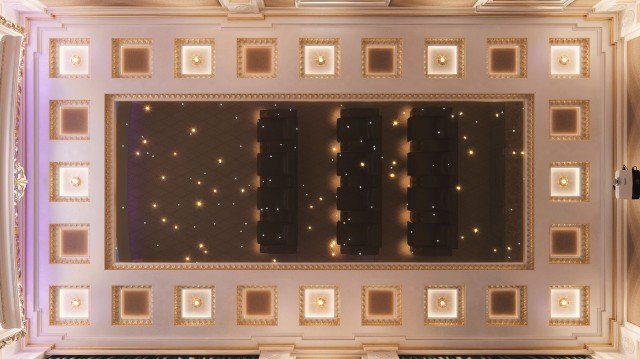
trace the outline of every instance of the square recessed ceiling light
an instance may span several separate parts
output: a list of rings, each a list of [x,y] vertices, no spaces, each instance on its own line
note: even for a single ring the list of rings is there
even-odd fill
[[[340,321],[339,290],[337,286],[300,286],[300,313],[299,317],[300,325],[339,325]]]
[[[460,38],[452,39],[430,38],[425,40],[424,46],[425,46],[424,70],[426,78],[460,78],[464,77],[464,39]]]
[[[89,325],[89,286],[50,286],[50,325]]]
[[[549,40],[550,44],[550,74],[552,78],[588,78],[590,74],[589,65],[589,38],[566,39],[562,38],[553,38]]]
[[[214,77],[214,39],[192,39],[180,38],[175,40],[175,74],[175,78],[210,78]]]
[[[589,325],[589,287],[583,286],[550,286],[550,325],[565,325],[569,326],[576,325]]]
[[[89,44],[90,40],[87,38],[51,38],[50,43],[49,55],[50,57],[50,69],[49,74],[51,78],[88,78],[90,69],[89,56]]]
[[[339,76],[340,64],[340,54],[339,39],[335,38],[304,38],[300,40],[300,76],[304,78],[335,78]]]
[[[175,286],[174,306],[175,310],[174,320],[176,325],[191,326],[210,325],[214,325],[215,305],[215,290],[213,286],[197,286],[193,287],[185,286]]]
[[[85,202],[89,200],[89,163],[83,162],[50,162],[50,201],[54,202],[77,201]]]
[[[425,289],[425,325],[464,325],[464,295],[462,286],[427,286]]]
[[[589,187],[588,178],[589,164],[585,162],[553,162],[550,168],[550,199],[553,201],[589,201]]]

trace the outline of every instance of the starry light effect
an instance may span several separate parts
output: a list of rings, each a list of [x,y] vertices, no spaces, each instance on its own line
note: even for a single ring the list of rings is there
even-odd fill
[[[257,195],[255,115],[261,108],[289,108],[287,103],[245,103],[135,103],[127,103],[131,114],[125,118],[128,140],[126,144],[118,143],[118,150],[126,152],[128,182],[127,201],[117,206],[128,213],[129,227],[125,230],[128,243],[118,243],[121,261],[206,262],[283,262],[298,261],[296,255],[288,256],[260,254],[256,245]],[[495,155],[490,152],[485,139],[493,131],[504,131],[504,173],[512,173],[521,167],[525,153],[521,146],[522,126],[499,104],[485,103],[479,110],[468,104],[454,107],[454,119],[460,121],[459,146],[461,175],[455,187],[461,202],[458,236],[463,256],[450,261],[502,261],[521,260],[522,237],[504,234],[522,232],[522,199],[516,195],[522,189],[521,178],[503,178],[509,184],[500,203],[489,200],[482,192],[481,183],[493,180],[483,176]],[[298,253],[304,261],[354,261],[353,256],[341,254],[336,239],[335,224],[339,217],[335,202],[335,160],[341,146],[335,141],[335,118],[323,117],[326,122],[309,126],[302,118],[307,105],[309,113],[339,113],[342,103],[296,105],[301,126],[301,162],[307,155],[314,159],[307,164],[299,164],[298,195],[300,199]],[[385,240],[406,245],[406,220],[396,214],[406,211],[406,189],[409,184],[406,172],[406,122],[413,104],[377,104],[383,116],[382,173],[383,193],[383,247],[376,260],[403,261],[423,261],[431,259],[398,250],[402,245],[384,245]],[[497,227],[493,224],[499,216],[505,224]],[[365,255],[361,260],[368,261],[375,258]],[[368,165],[364,160],[359,166],[365,169]],[[489,121],[498,124],[488,129]],[[497,208],[488,212],[488,204]]]

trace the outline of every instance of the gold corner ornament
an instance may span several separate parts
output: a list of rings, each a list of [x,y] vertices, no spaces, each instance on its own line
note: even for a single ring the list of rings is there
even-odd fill
[[[23,197],[25,193],[28,182],[25,172],[24,168],[22,166],[19,162],[15,162],[14,177],[14,202],[17,204]]]

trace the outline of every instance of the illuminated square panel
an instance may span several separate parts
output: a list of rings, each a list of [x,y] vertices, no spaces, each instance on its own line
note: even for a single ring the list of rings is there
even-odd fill
[[[84,202],[89,201],[89,163],[83,162],[50,162],[50,201],[54,202],[77,201]]]
[[[462,286],[427,286],[425,289],[425,325],[464,325],[464,290]]]
[[[523,78],[527,76],[527,38],[489,38],[487,41],[488,49],[487,70],[489,78]]]
[[[273,326],[277,325],[278,321],[277,287],[273,286],[237,286],[237,325],[269,325]]]
[[[430,38],[425,40],[425,53],[424,64],[425,76],[428,78],[460,78],[464,77],[464,39],[460,38],[453,39],[437,38]]]
[[[563,264],[567,263],[576,264],[584,264],[589,262],[589,231],[590,229],[588,224],[553,224],[550,228],[550,263]]]
[[[549,40],[550,42],[550,74],[552,78],[585,78],[589,77],[589,39],[583,38],[568,39],[562,38],[553,38]]]
[[[148,38],[116,38],[112,40],[113,61],[112,68],[112,77],[117,78],[150,78],[152,74],[152,40]]]
[[[50,286],[50,325],[89,325],[89,286]]]
[[[89,140],[89,100],[50,100],[50,139],[55,140]]]
[[[339,39],[335,38],[304,38],[300,40],[300,76],[304,78],[335,78],[339,76],[340,66],[340,52]]]
[[[237,38],[237,78],[275,78],[277,73],[277,38]]]
[[[175,69],[174,74],[176,78],[210,78],[214,77],[214,39],[192,39],[180,38],[175,40],[174,46],[175,56]]]
[[[556,326],[589,325],[589,287],[585,286],[550,286],[550,319],[549,324]]]
[[[50,41],[50,47],[49,52],[50,60],[49,62],[50,66],[49,77],[54,78],[88,78],[90,69],[89,64],[89,44],[90,40],[87,38],[52,38]]]
[[[151,286],[112,286],[112,293],[113,306],[112,311],[112,324],[115,325],[133,326],[142,325],[152,325],[152,290]]]
[[[89,224],[50,224],[50,263],[73,264],[89,264]]]
[[[339,290],[337,286],[300,286],[300,310],[299,317],[300,325],[339,325],[340,321]]]
[[[550,100],[550,138],[556,140],[582,140],[589,139],[590,108],[588,100]]]
[[[550,197],[551,201],[589,201],[589,187],[588,178],[589,164],[585,162],[553,162],[550,168]]]
[[[213,286],[199,286],[195,287],[181,286],[175,286],[174,306],[175,310],[174,320],[176,325],[193,326],[210,325],[214,325],[215,305],[215,290]]]
[[[362,57],[362,76],[365,78],[398,78],[402,76],[402,60],[403,44],[402,39],[396,38],[364,38],[361,45]]]
[[[380,286],[375,285],[371,286],[362,286],[362,325],[368,326],[385,325],[402,325],[402,290],[401,286]]]
[[[487,304],[487,324],[499,326],[526,325],[527,321],[526,294],[526,286],[490,286],[487,291],[486,306]]]

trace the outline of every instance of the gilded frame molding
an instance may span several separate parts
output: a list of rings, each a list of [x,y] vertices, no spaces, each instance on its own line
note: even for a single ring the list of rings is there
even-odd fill
[[[487,38],[487,53],[486,58],[487,76],[494,79],[509,78],[527,78],[528,72],[528,38]],[[505,46],[517,46],[519,56],[517,59],[517,73],[513,74],[499,73],[491,73],[491,48],[499,48]]]
[[[503,327],[514,326],[526,326],[528,323],[528,307],[527,309],[528,302],[527,285],[489,285],[486,290],[486,324],[490,326],[499,326]],[[518,289],[519,317],[514,319],[491,318],[490,309],[491,302],[490,299],[490,289]]]
[[[401,326],[403,318],[403,291],[402,285],[363,285],[361,288],[361,326]],[[396,315],[395,318],[381,319],[383,318],[369,318],[367,313],[368,305],[367,293],[369,289],[394,290],[395,311]]]
[[[549,38],[549,52],[552,45],[553,46],[563,46],[580,45],[580,74],[571,74],[567,75],[561,74],[552,74],[550,64],[549,62],[549,76],[553,79],[571,79],[590,78],[590,38]]]
[[[178,285],[174,287],[174,325],[179,326],[210,326],[215,324],[215,306],[216,302],[215,291],[215,286],[195,285]],[[182,317],[182,289],[207,289],[211,291],[211,318],[209,319],[202,318],[194,319]]]
[[[90,289],[90,285],[49,285],[49,325],[54,326],[86,326],[90,325],[90,319],[61,319],[59,316],[59,289]],[[91,295],[89,290],[89,296]]]
[[[590,100],[566,99],[554,99],[549,101],[549,119],[551,122],[551,113],[553,108],[570,107],[580,107],[580,134],[575,136],[571,135],[553,135],[550,128],[549,138],[552,140],[590,140],[590,117],[591,113],[590,108]]]
[[[49,78],[90,78],[90,62],[89,65],[89,73],[85,75],[86,74],[72,75],[68,75],[60,74],[59,69],[58,55],[59,47],[62,45],[67,45],[86,46],[90,48],[90,38],[50,38],[49,45]]]
[[[301,285],[299,288],[299,298],[298,302],[299,310],[299,326],[339,326],[341,321],[340,290],[339,286],[335,285]],[[335,316],[332,318],[305,318],[305,306],[306,302],[305,297],[305,291],[308,289],[334,289],[334,308]]]
[[[580,195],[575,197],[567,196],[555,196],[549,195],[549,200],[552,202],[589,202],[590,198],[590,162],[568,161],[559,161],[555,162],[550,162],[550,169],[556,167],[580,167]]]
[[[49,100],[49,136],[50,140],[90,140],[90,135],[63,135],[58,132],[58,128],[60,124],[60,109],[65,106],[86,107],[90,115],[90,100]],[[91,121],[88,118],[89,125]]]
[[[551,298],[550,294],[552,289],[580,289],[580,318],[573,319],[571,318],[549,318],[549,326],[586,326],[590,325],[590,286],[557,285],[553,285],[549,287],[549,304],[551,309]]]
[[[550,233],[555,228],[580,228],[580,244],[581,255],[578,257],[574,257],[554,256],[551,252],[551,247],[550,245],[549,262],[551,264],[589,264],[590,260],[590,224],[552,224],[550,227]]]
[[[265,285],[256,286],[240,285],[236,287],[236,313],[237,325],[242,326],[278,326],[278,290],[277,286]],[[245,318],[244,314],[245,296],[246,290],[251,290],[254,289],[271,290],[272,296],[272,318],[260,319]]]
[[[137,78],[142,79],[147,78],[151,78],[153,73],[153,40],[150,38],[112,38],[112,78]],[[128,45],[144,47],[149,47],[149,74],[123,74],[121,71],[121,48]]]
[[[112,326],[151,326],[153,323],[153,290],[151,285],[113,285],[112,288],[112,309],[111,307]],[[150,318],[144,319],[125,319],[121,318],[121,289],[144,289],[149,291],[149,306]]]
[[[423,59],[423,69],[425,77],[429,79],[461,79],[465,78],[465,70],[466,66],[465,61],[466,56],[465,43],[465,38],[427,38],[424,40]],[[428,73],[428,47],[432,45],[444,45],[457,46],[457,73],[450,75],[432,75]]]
[[[60,196],[58,189],[60,179],[58,175],[59,169],[62,167],[87,167],[90,173],[90,162],[49,162],[49,202],[90,202],[90,197],[70,197]]]
[[[429,326],[461,326],[465,325],[465,288],[461,285],[430,285],[424,287],[424,325]],[[428,289],[453,289],[457,290],[457,307],[458,317],[450,319],[448,318],[438,318],[430,319],[428,316],[429,301],[428,303]]]
[[[315,79],[334,79],[340,77],[341,67],[341,55],[340,38],[300,38],[299,41],[298,57],[299,69],[299,74],[300,78]],[[333,75],[320,75],[306,74],[305,69],[305,54],[304,49],[306,45],[334,46],[334,68],[335,70]]]
[[[236,43],[236,74],[237,78],[276,78],[278,70],[277,64],[278,54],[278,49],[277,38],[237,38]],[[245,65],[246,60],[245,57],[245,49],[251,46],[270,47],[272,52],[271,55],[273,69],[272,73],[259,74],[250,74],[246,72]]]
[[[174,78],[189,78],[194,79],[211,78],[215,78],[215,38],[174,38]],[[182,47],[185,45],[199,45],[203,46],[208,45],[211,47],[211,75],[198,75],[182,74]]]
[[[63,258],[58,255],[60,247],[60,230],[64,228],[85,229],[90,230],[90,224],[70,223],[59,223],[54,224],[49,224],[49,264],[90,264],[90,256],[75,258]],[[90,241],[88,241],[88,246],[90,249]]]
[[[382,78],[401,78],[403,74],[403,38],[361,38],[361,55],[362,77],[367,78],[379,79]],[[373,45],[374,46],[393,46],[395,49],[395,67],[393,73],[385,74],[370,74],[368,71],[368,55],[367,51],[368,47]]]
[[[105,258],[105,268],[109,270],[534,270],[534,174],[533,170],[534,158],[534,113],[535,103],[533,94],[338,94],[236,94],[105,94]],[[280,262],[250,263],[131,263],[116,262],[115,257],[115,248],[116,240],[113,228],[115,215],[113,195],[115,191],[115,155],[114,150],[115,102],[120,101],[279,101],[401,101],[522,101],[525,109],[524,167],[525,192],[523,193],[526,213],[523,237],[525,241],[523,262],[506,262],[484,263],[318,263],[284,263]]]

